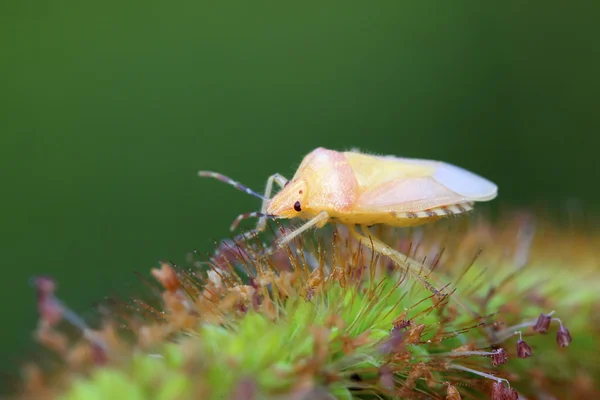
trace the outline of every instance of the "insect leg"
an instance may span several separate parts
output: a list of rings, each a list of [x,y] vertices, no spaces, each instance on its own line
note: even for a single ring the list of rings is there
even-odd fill
[[[302,233],[307,230],[313,227],[325,224],[329,218],[329,214],[325,211],[321,211],[321,212],[301,226],[295,230],[284,236],[278,239],[275,248],[279,248],[283,246],[294,238]]]
[[[275,173],[268,178],[260,212],[264,214],[266,211],[271,195],[273,184],[274,183],[278,184],[282,189],[288,181],[288,180],[279,173]],[[258,232],[262,232],[266,227],[267,217],[262,217],[258,219],[257,225],[254,231]]]
[[[281,187],[284,187],[288,180],[279,173],[275,173],[268,178],[260,212],[242,214],[238,216],[229,229],[232,231],[235,230],[240,221],[247,218],[258,217],[258,221],[256,227],[249,231],[243,233],[235,238],[241,240],[250,238],[259,233],[265,230],[268,217],[265,213],[273,188],[273,183],[275,183]]]
[[[378,239],[367,233],[369,237],[359,234],[354,225],[348,225],[348,228],[351,234],[362,243],[372,250],[390,258],[396,265],[405,267],[425,288],[440,298],[444,296],[434,286],[425,279],[420,276],[421,264],[405,255],[393,249]],[[363,226],[363,231],[368,232],[368,228]]]
[[[234,221],[231,225],[230,227],[230,231],[234,231],[242,220],[252,218],[258,218],[263,219],[274,218],[274,216],[273,215],[269,215],[259,212],[252,212],[248,213],[240,214]],[[257,229],[252,230],[256,232]]]

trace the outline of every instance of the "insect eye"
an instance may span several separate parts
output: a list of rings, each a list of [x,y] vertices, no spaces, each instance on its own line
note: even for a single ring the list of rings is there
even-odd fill
[[[298,212],[302,211],[301,210],[301,205],[299,201],[296,201],[294,205],[294,210]]]

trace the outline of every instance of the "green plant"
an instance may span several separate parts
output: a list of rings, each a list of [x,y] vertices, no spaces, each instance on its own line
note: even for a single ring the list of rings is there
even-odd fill
[[[105,307],[102,327],[94,331],[56,299],[52,279],[36,278],[40,319],[36,338],[60,357],[60,368],[46,371],[35,365],[26,366],[23,398],[92,399],[291,399],[472,398],[513,399],[520,394],[525,397],[594,398],[600,369],[592,353],[600,326],[596,290],[599,276],[596,255],[597,236],[565,233],[521,215],[499,219],[503,225],[481,218],[472,223],[462,219],[404,231],[378,226],[371,233],[408,257],[405,265],[396,265],[362,245],[343,227],[309,233],[285,249],[269,254],[268,247],[256,238],[239,243],[224,241],[208,262],[195,261],[188,268],[165,263],[151,273],[161,285],[159,301],[115,302]],[[276,233],[267,238],[267,244],[278,238]],[[76,326],[78,335],[64,325]]]

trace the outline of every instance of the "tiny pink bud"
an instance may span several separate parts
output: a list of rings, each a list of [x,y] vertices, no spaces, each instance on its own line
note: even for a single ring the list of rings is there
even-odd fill
[[[379,385],[384,388],[388,390],[394,390],[395,386],[394,375],[392,369],[386,363],[379,368]]]
[[[103,347],[97,343],[92,342],[91,345],[92,356],[93,360],[96,365],[103,365],[107,363],[108,359],[107,353]]]
[[[405,329],[411,326],[411,321],[409,320],[402,319],[394,323],[392,329]]]
[[[505,350],[502,348],[498,348],[492,356],[492,364],[494,367],[507,362],[507,358]]]
[[[530,347],[526,342],[522,340],[518,340],[517,343],[517,354],[519,358],[526,358],[532,355],[532,351]]]
[[[37,292],[38,298],[52,296],[56,288],[56,284],[52,278],[44,276],[39,276],[32,279],[33,284],[35,287]]]
[[[254,399],[256,398],[257,388],[256,382],[252,379],[247,377],[241,379],[237,384],[235,388],[231,398],[234,400],[239,400]]]
[[[42,320],[50,326],[55,325],[62,320],[64,310],[61,304],[55,298],[54,293],[56,286],[55,282],[52,278],[44,276],[39,276],[31,279],[31,281],[36,290],[37,304],[38,312]]]
[[[404,349],[404,343],[405,337],[404,333],[398,330],[392,330],[388,338],[384,341],[380,345],[379,349],[381,353],[386,354],[391,354],[395,353],[400,352]]]
[[[518,394],[515,389],[510,388],[505,386],[503,382],[498,381],[493,384],[491,396],[491,400],[518,400],[519,398]]]
[[[211,259],[214,265],[220,268],[225,268],[229,265],[234,265],[239,263],[241,258],[241,250],[237,244],[232,240],[227,239],[221,242],[217,248],[214,255]]]
[[[546,314],[541,313],[533,329],[537,332],[544,334],[546,333],[550,324],[551,320],[551,316]]]
[[[507,388],[504,393],[504,399],[509,400],[519,400],[519,395],[517,391],[513,388]]]
[[[503,383],[504,382],[496,381],[493,385],[491,395],[491,400],[505,400],[504,393],[506,389]]]
[[[58,301],[53,297],[46,297],[38,302],[38,311],[42,320],[49,325],[53,326],[57,324],[61,321],[63,317],[64,309]]]
[[[568,329],[562,325],[561,325],[558,331],[557,330],[556,338],[557,344],[561,347],[568,347],[572,340],[572,338]]]
[[[307,290],[306,294],[305,299],[307,302],[311,301],[314,296],[315,292],[315,290],[313,287],[309,287]]]
[[[152,274],[167,291],[173,293],[177,291],[181,287],[181,283],[175,271],[171,266],[166,263],[162,263],[160,270],[155,268],[151,270]]]

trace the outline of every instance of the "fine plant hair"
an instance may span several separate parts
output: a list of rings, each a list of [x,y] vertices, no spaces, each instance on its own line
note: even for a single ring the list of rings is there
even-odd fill
[[[112,298],[97,309],[101,323],[93,326],[58,297],[57,283],[50,277],[34,277],[39,319],[34,339],[48,350],[47,357],[25,364],[17,398],[30,399],[309,399],[488,399],[597,398],[600,365],[594,343],[600,330],[596,290],[600,275],[597,263],[598,236],[565,230],[526,213],[506,213],[495,221],[479,215],[408,229],[395,229],[378,224],[363,232],[367,245],[342,224],[305,232],[277,251],[268,251],[291,227],[274,220],[266,234],[241,236],[216,243],[212,255],[190,254],[186,266],[163,262],[151,271],[152,280],[140,275],[148,287],[146,296],[127,300]],[[405,256],[401,263],[372,250],[375,239]]]

